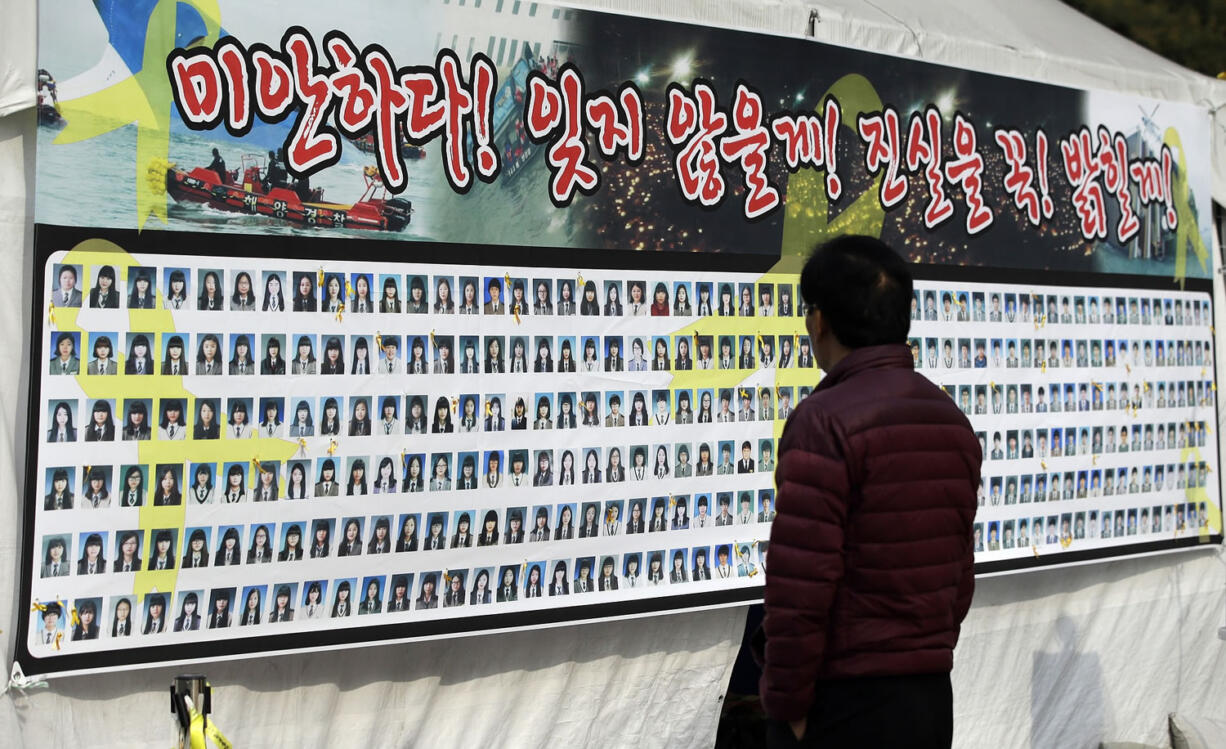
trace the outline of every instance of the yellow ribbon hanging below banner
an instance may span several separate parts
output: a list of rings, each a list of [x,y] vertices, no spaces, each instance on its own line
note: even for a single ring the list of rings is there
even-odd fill
[[[189,729],[190,735],[190,749],[207,749],[210,745],[219,749],[233,749],[233,745],[218,728],[214,721],[209,721],[206,725],[204,717],[192,706],[189,711],[191,716]]]

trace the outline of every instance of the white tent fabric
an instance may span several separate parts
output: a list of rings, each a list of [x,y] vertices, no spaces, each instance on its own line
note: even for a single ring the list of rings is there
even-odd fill
[[[32,1],[6,0],[0,3],[0,16],[4,21],[0,26],[0,118],[34,105],[36,97],[35,88],[36,69],[36,20],[37,4]]]
[[[239,746],[507,746],[710,747],[742,626],[743,609],[726,609],[528,632],[211,664],[201,668],[215,684],[215,717]],[[1202,551],[981,580],[955,659],[956,742],[959,747],[1089,747],[1104,739],[1165,743],[1167,712],[1222,717],[1226,708],[1226,646],[1215,634],[1226,622],[1226,567],[1217,548]],[[977,3],[837,0],[818,4],[740,0],[604,0],[583,6],[797,36],[807,33],[811,9],[819,11],[813,34],[820,40],[1056,83],[1128,92],[1216,107],[1226,101],[1223,84],[1188,72],[1137,47],[1052,0],[981,0]],[[177,668],[168,667],[116,675],[70,678],[0,696],[0,735],[11,745],[47,743],[101,747],[166,746],[172,733],[165,688]],[[31,300],[20,281],[31,274],[35,123],[31,112],[3,115],[33,103],[35,17],[30,0],[0,0],[0,246],[0,264],[23,292],[0,295],[0,341],[23,342],[30,325]],[[0,650],[9,661],[17,617],[27,615],[17,601],[28,360],[0,370],[0,599],[11,603],[0,621]],[[1226,132],[1220,116],[1214,126],[1214,196],[1226,200]]]

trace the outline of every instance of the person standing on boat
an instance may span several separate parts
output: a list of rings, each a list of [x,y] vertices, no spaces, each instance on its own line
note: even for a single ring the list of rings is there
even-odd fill
[[[226,165],[217,148],[212,149],[213,158],[208,168],[213,171],[218,175],[221,184],[226,184],[228,180],[228,173],[226,169]]]
[[[268,162],[265,174],[264,185],[266,193],[274,187],[285,187],[287,182],[287,175],[284,168],[281,164],[276,153],[270,150],[268,153]]]

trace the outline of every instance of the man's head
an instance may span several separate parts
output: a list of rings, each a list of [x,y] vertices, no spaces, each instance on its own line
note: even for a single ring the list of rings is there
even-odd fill
[[[801,274],[801,293],[808,307],[806,326],[814,345],[818,366],[827,371],[850,349],[886,344],[905,343],[910,325],[910,301],[913,290],[912,276],[906,262],[883,242],[868,236],[846,235],[819,245],[811,255]]]

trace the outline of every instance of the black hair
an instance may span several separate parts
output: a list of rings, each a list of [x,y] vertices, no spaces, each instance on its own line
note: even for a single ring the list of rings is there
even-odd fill
[[[828,241],[816,247],[806,263],[800,278],[801,295],[809,308],[820,310],[836,338],[843,345],[852,349],[870,346],[905,342],[910,326],[910,302],[913,291],[912,275],[906,261],[887,245],[876,238],[859,235],[845,235]]]

